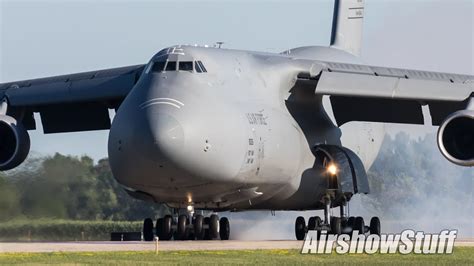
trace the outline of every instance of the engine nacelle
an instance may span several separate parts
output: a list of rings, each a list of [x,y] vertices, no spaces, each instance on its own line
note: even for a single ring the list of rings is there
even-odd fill
[[[440,127],[439,127],[437,140],[438,142],[438,146],[442,154],[450,161],[458,165],[465,166],[474,166],[474,110],[462,110],[454,113],[447,117]]]
[[[30,140],[29,135],[27,131],[22,124],[12,117],[4,115],[0,115],[0,171],[9,170],[14,168],[23,162],[26,158],[29,152],[30,148]]]

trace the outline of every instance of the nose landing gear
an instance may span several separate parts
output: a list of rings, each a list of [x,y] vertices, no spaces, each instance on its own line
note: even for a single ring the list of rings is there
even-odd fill
[[[155,234],[159,237],[160,240],[209,240],[219,239],[224,240],[228,240],[230,236],[230,223],[227,217],[223,217],[219,219],[218,215],[213,214],[208,217],[198,214],[192,217],[184,214],[182,214],[175,218],[170,215],[167,215],[162,218],[157,219],[156,223],[156,227],[153,226],[153,222],[151,218],[144,219],[143,230],[143,241],[153,241]]]

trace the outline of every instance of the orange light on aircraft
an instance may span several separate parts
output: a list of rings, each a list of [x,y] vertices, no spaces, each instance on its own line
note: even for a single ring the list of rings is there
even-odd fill
[[[187,193],[187,197],[188,203],[192,203],[193,201],[192,202],[192,197],[191,193]]]
[[[328,165],[327,167],[327,171],[330,175],[334,175],[333,176],[337,174],[338,170],[337,166],[334,164],[332,163]]]

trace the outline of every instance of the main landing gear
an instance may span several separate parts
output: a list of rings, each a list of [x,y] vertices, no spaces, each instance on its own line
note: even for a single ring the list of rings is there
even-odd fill
[[[295,234],[297,240],[304,240],[306,233],[310,230],[317,230],[318,239],[321,234],[321,231],[327,231],[328,234],[334,234],[338,235],[343,234],[347,234],[352,235],[353,231],[357,231],[361,234],[375,234],[380,236],[381,230],[380,221],[378,217],[372,217],[369,226],[366,226],[363,218],[359,216],[357,217],[352,216],[348,217],[346,214],[346,202],[340,206],[340,217],[332,216],[329,215],[330,209],[330,202],[329,199],[326,203],[326,207],[324,211],[324,221],[318,216],[309,217],[307,226],[304,217],[298,216],[295,222]]]
[[[210,240],[218,239],[223,240],[228,240],[230,235],[230,225],[229,220],[225,217],[220,218],[215,214],[210,215],[208,218],[200,214],[192,216],[182,214],[174,218],[170,215],[167,215],[162,218],[157,219],[155,227],[153,224],[153,220],[150,218],[145,219],[143,226],[143,239],[146,241],[152,241],[156,235],[161,240]]]

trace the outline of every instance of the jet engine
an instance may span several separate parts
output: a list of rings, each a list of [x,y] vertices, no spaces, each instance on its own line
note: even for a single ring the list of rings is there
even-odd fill
[[[450,161],[458,165],[465,166],[474,166],[474,110],[462,110],[454,113],[447,117],[443,123],[439,127],[437,139],[439,148],[442,154]]]
[[[27,131],[20,122],[13,117],[4,115],[0,115],[0,171],[9,170],[14,168],[23,162],[26,158],[29,152],[30,148],[30,140],[29,135]]]

